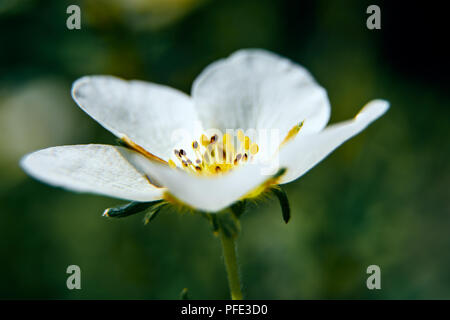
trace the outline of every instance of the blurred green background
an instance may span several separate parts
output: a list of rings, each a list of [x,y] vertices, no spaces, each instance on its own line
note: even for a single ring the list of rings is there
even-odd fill
[[[272,199],[252,208],[242,219],[242,232],[238,242],[245,296],[251,299],[339,299],[343,298],[384,299],[450,298],[449,122],[448,65],[443,64],[448,58],[444,48],[435,47],[434,16],[416,16],[433,13],[423,8],[411,8],[386,2],[348,1],[279,1],[135,0],[67,1],[1,0],[0,10],[0,298],[117,299],[176,299],[185,286],[193,299],[228,299],[228,290],[219,241],[214,237],[208,224],[202,217],[168,212],[144,227],[141,215],[111,221],[100,216],[104,209],[124,202],[94,195],[77,194],[46,186],[26,176],[17,165],[20,157],[28,152],[55,145],[91,143],[114,143],[114,137],[78,108],[70,97],[70,84],[80,76],[91,74],[109,74],[161,83],[189,92],[191,83],[206,65],[241,48],[256,47],[271,50],[304,65],[328,91],[332,107],[331,123],[353,117],[365,103],[374,98],[384,98],[392,102],[389,112],[365,131],[344,145],[302,178],[286,186],[292,209],[292,220],[287,226],[283,223],[278,203]],[[368,4],[380,4],[383,29],[370,31],[365,27]],[[380,265],[382,274],[382,289],[371,291],[366,288],[366,268],[373,264]],[[66,267],[72,264],[81,266],[82,290],[66,289]],[[68,30],[66,9],[69,4],[80,4],[82,16],[82,30]],[[406,23],[421,20],[420,27]]]

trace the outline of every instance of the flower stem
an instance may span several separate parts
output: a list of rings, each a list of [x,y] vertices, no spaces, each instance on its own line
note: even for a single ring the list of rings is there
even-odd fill
[[[241,289],[238,264],[237,265],[236,247],[235,240],[231,237],[225,234],[222,228],[220,230],[220,234],[223,252],[224,260],[225,265],[228,278],[228,281],[232,300],[243,300]]]

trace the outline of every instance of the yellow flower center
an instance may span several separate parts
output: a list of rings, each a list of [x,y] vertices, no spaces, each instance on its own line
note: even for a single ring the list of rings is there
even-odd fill
[[[190,147],[192,150],[191,159],[185,149],[174,149],[175,161],[171,159],[168,162],[172,168],[179,167],[188,172],[206,176],[211,175],[223,174],[247,162],[252,160],[254,156],[258,153],[259,149],[258,145],[252,141],[249,137],[244,134],[242,130],[238,130],[236,138],[228,133],[220,137],[216,134],[210,137],[202,134],[199,139],[192,142]]]

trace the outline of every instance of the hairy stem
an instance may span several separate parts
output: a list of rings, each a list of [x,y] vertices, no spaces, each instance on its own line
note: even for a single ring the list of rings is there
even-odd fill
[[[239,275],[239,270],[237,262],[236,250],[236,246],[235,241],[232,237],[228,236],[224,233],[222,227],[220,230],[220,234],[223,252],[224,260],[225,265],[228,278],[228,281],[232,300],[243,300]]]

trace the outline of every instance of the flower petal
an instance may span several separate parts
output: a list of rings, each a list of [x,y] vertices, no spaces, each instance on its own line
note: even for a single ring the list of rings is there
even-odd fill
[[[272,176],[264,175],[264,168],[256,164],[249,164],[233,171],[219,176],[210,177],[198,176],[190,174],[180,169],[175,169],[154,161],[145,161],[141,158],[133,158],[132,154],[129,161],[135,166],[141,170],[149,173],[159,184],[164,185],[173,196],[184,203],[194,208],[209,212],[216,212],[228,207],[233,203],[260,185]]]
[[[285,146],[281,148],[279,156],[280,166],[287,168],[287,172],[281,179],[282,183],[287,183],[300,177],[322,160],[335,149],[343,143],[366,128],[369,124],[384,114],[389,109],[389,102],[382,100],[373,100],[366,105],[357,115],[354,119],[332,125],[328,127],[321,132],[309,135],[301,135]]]
[[[264,129],[269,130],[276,129],[280,130],[280,140],[284,138],[288,131],[295,125],[305,120],[303,132],[317,132],[324,128],[329,119],[330,111],[329,102],[325,90],[318,85],[306,69],[286,59],[264,50],[249,49],[238,51],[228,58],[213,63],[204,70],[196,79],[192,88],[192,95],[200,118],[205,128],[216,128],[224,131],[228,129]]]
[[[23,157],[21,161],[22,168],[30,175],[37,179],[52,185],[69,189],[74,191],[95,193],[118,198],[137,201],[150,201],[160,199],[165,189],[157,187],[151,184],[144,174],[130,164],[125,158],[131,153],[136,157],[140,157],[148,161],[146,158],[135,152],[122,147],[117,147],[106,145],[93,145],[79,145],[54,147],[37,151]]]
[[[180,133],[184,136],[194,130],[195,125],[198,125],[198,119],[190,97],[179,91],[165,86],[137,81],[126,81],[110,76],[90,76],[81,78],[73,84],[72,93],[73,98],[81,108],[104,127],[120,138],[127,137],[135,143],[160,158],[167,160],[173,151],[175,134]]]

